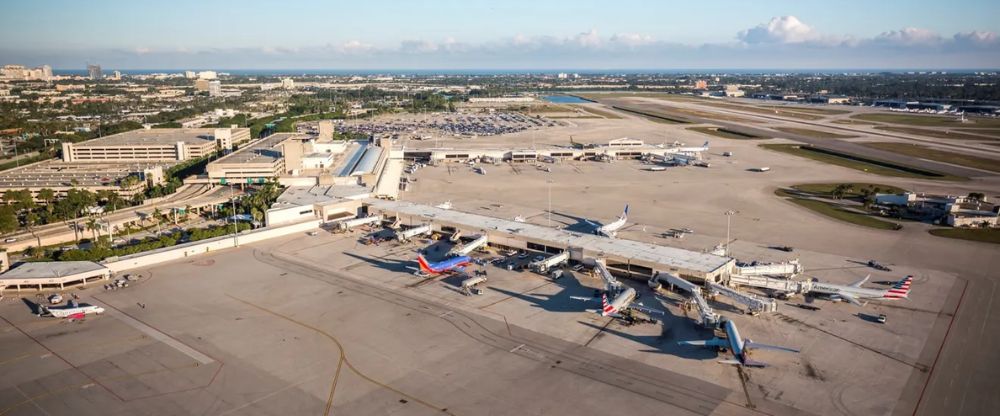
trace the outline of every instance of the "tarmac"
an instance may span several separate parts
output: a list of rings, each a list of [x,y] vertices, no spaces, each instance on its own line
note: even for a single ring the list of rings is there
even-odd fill
[[[738,325],[745,338],[803,349],[799,355],[759,350],[753,357],[772,366],[746,370],[716,363],[728,354],[676,344],[681,339],[709,339],[716,334],[697,326],[676,293],[654,293],[642,282],[626,281],[640,292],[642,304],[666,311],[660,323],[629,326],[595,313],[598,302],[576,300],[591,296],[601,280],[574,271],[561,280],[489,266],[483,295],[467,296],[458,291],[461,277],[422,279],[412,275],[416,250],[430,243],[362,245],[363,232],[292,236],[140,270],[144,278],[125,289],[107,293],[94,288],[78,292],[82,300],[107,305],[108,313],[73,322],[33,316],[30,299],[7,298],[0,303],[0,415],[71,414],[665,414],[807,414],[882,415],[992,414],[1000,407],[995,391],[1000,314],[994,306],[996,270],[1000,263],[996,245],[930,237],[926,225],[906,222],[900,231],[876,230],[840,223],[781,200],[772,193],[777,187],[810,182],[877,182],[930,192],[963,193],[974,191],[1000,194],[996,176],[958,183],[882,177],[760,149],[755,141],[711,138],[710,168],[680,167],[647,173],[638,162],[565,162],[551,165],[551,173],[525,166],[499,166],[480,176],[467,167],[428,167],[415,174],[419,181],[402,199],[435,205],[449,199],[457,210],[510,219],[522,215],[531,223],[576,229],[585,226],[583,218],[606,221],[617,216],[623,203],[631,204],[629,224],[618,237],[702,251],[731,238],[731,253],[741,260],[779,261],[800,258],[809,276],[843,285],[871,273],[869,288],[913,274],[913,291],[908,301],[870,303],[863,308],[820,300],[812,301],[818,312],[795,307],[803,298],[780,303],[777,313],[753,317],[722,297],[711,305]],[[627,135],[650,141],[701,143],[709,136],[621,113],[623,119],[579,119],[546,130],[474,140],[484,145],[568,144],[568,134],[579,142],[599,142]],[[695,232],[682,239],[661,237],[670,228],[691,228]],[[891,266],[892,272],[876,271],[863,265],[870,258]],[[795,253],[772,250],[773,245],[793,245]],[[725,210],[737,210],[727,231]],[[768,174],[748,171],[760,165],[773,168]],[[889,318],[883,326],[872,319],[882,312]],[[445,144],[454,147],[471,142],[454,138]]]

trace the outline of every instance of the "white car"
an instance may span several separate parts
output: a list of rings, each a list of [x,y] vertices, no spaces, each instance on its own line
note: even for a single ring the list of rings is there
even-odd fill
[[[12,238],[7,238],[3,241],[6,243],[12,243],[17,241],[17,238],[16,238],[10,237]]]

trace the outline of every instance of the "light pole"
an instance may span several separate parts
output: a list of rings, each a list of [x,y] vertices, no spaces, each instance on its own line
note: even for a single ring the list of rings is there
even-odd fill
[[[551,213],[552,215],[551,194],[552,182],[553,181],[549,180],[547,181],[548,187],[548,225],[551,229]]]
[[[234,247],[238,247],[238,233],[237,224],[236,209],[234,191],[233,186],[230,185],[231,191],[232,215],[233,226],[234,230]]]
[[[727,230],[725,246],[725,250],[726,256],[729,256],[730,250],[729,251],[730,241],[730,235],[731,217],[738,212],[731,210],[727,210],[724,214],[727,218]]]

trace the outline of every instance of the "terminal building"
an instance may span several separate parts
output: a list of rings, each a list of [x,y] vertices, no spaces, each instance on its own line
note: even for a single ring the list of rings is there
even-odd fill
[[[99,138],[80,143],[62,143],[62,158],[64,162],[97,162],[120,161],[175,162],[204,157],[218,150],[231,148],[251,139],[250,128],[171,128],[159,129],[147,128],[120,133]]]
[[[735,266],[735,260],[728,257],[622,239],[615,239],[486,216],[401,201],[367,200],[364,209],[368,215],[380,215],[387,221],[394,219],[402,225],[416,226],[429,223],[435,232],[452,233],[460,230],[463,235],[486,235],[491,246],[502,248],[523,249],[554,255],[569,250],[571,260],[583,262],[587,259],[604,259],[610,272],[620,276],[638,279],[647,279],[659,272],[673,273],[690,280],[700,281],[721,282],[730,274]]]
[[[68,288],[87,285],[109,279],[111,275],[110,269],[98,263],[87,261],[61,261],[59,262],[29,262],[19,264],[0,275],[0,295],[12,291],[19,293],[23,291],[31,291],[64,290]]]

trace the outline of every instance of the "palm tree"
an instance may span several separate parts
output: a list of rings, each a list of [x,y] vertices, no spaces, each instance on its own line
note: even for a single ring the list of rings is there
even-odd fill
[[[86,228],[92,232],[92,241],[96,243],[97,239],[97,237],[96,233],[99,228],[99,226],[96,219],[92,218],[90,218],[86,223]]]

